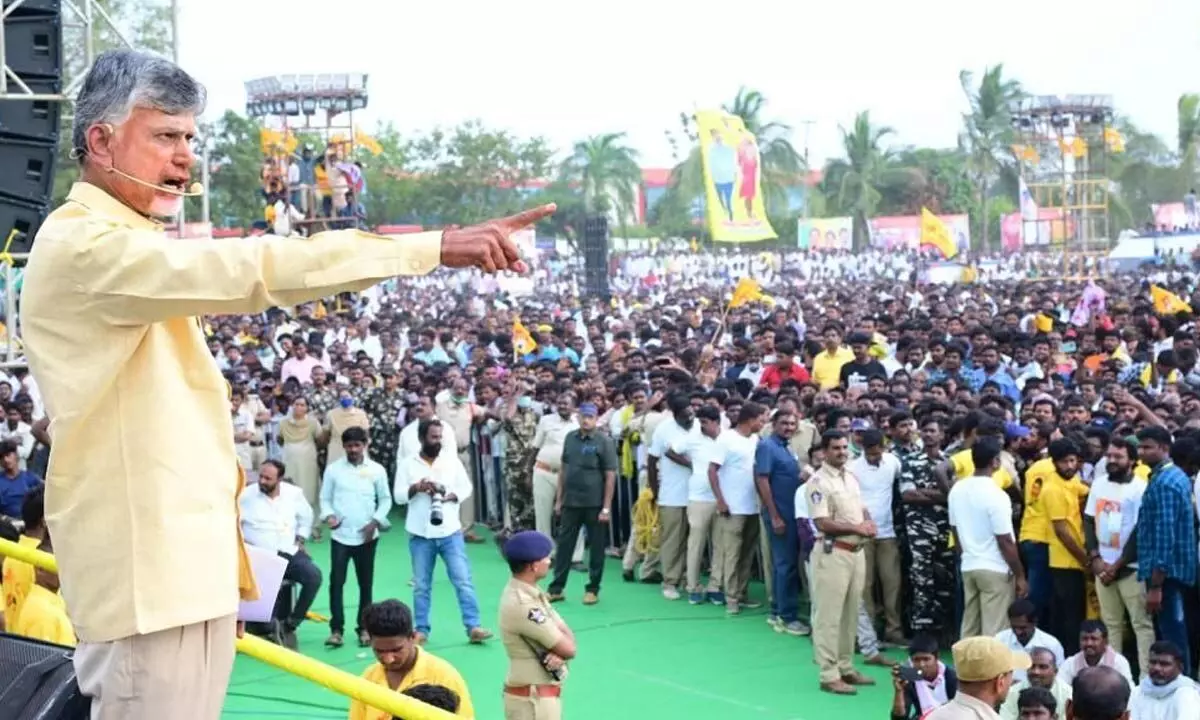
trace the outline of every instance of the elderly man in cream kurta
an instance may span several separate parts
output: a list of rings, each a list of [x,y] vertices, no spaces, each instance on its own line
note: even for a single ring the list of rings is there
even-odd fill
[[[439,265],[523,268],[508,235],[554,211],[552,205],[483,226],[405,236],[402,241],[355,231],[325,232],[305,241],[268,236],[231,240],[168,238],[154,217],[177,216],[195,159],[190,147],[205,95],[203,87],[171,62],[129,50],[101,54],[85,78],[75,105],[73,149],[82,166],[81,179],[38,231],[26,270],[20,316],[29,364],[43,392],[54,448],[47,475],[46,514],[58,561],[64,598],[80,642],[73,658],[80,689],[92,699],[91,720],[217,720],[233,663],[238,600],[258,595],[240,534],[237,497],[245,484],[230,431],[229,389],[209,351],[198,318],[204,315],[258,313],[272,306],[290,306],[338,293],[361,291],[391,276],[427,274]]]
[[[454,381],[449,396],[437,402],[435,409],[436,416],[452,430],[459,457],[471,480],[475,493],[461,501],[459,509],[464,538],[468,542],[481,542],[481,538],[472,530],[475,523],[475,504],[479,489],[477,464],[474,459],[474,447],[472,443],[472,431],[475,424],[486,421],[486,410],[469,401],[467,382],[460,378]]]

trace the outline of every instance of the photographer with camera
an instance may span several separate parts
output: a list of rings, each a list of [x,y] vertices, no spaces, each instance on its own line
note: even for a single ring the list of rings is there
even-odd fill
[[[414,581],[414,599],[413,606],[418,642],[422,643],[429,637],[432,576],[438,556],[445,562],[448,576],[455,589],[464,625],[471,643],[481,643],[493,635],[481,625],[479,606],[472,580],[459,511],[460,502],[471,496],[473,486],[466,469],[456,454],[442,453],[443,424],[434,417],[419,420],[417,432],[420,443],[419,455],[402,460],[403,472],[397,474],[408,482],[406,496],[397,495],[396,500],[409,505],[406,521]]]

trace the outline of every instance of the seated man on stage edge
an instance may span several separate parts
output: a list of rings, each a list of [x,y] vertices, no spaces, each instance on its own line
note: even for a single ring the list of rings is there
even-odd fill
[[[21,319],[29,364],[43,392],[55,447],[47,476],[46,515],[59,563],[63,595],[80,641],[74,660],[80,687],[92,700],[92,720],[215,720],[220,715],[233,661],[239,597],[256,598],[257,590],[240,537],[237,496],[245,484],[230,433],[228,388],[208,348],[198,317],[213,314],[249,314],[367,288],[392,276],[428,274],[438,266],[525,270],[509,235],[555,212],[553,204],[479,226],[416,234],[397,240],[352,230],[323,233],[307,240],[268,236],[226,240],[168,238],[157,219],[176,216],[190,187],[196,119],[206,104],[204,86],[169,61],[130,50],[100,55],[86,77],[76,103],[72,151],[81,164],[82,179],[38,231],[25,274]]]

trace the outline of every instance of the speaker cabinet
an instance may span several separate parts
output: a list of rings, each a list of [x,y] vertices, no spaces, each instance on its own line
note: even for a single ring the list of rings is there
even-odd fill
[[[8,634],[0,633],[0,718],[7,720],[87,720],[91,703],[80,691],[74,673],[71,649]]]
[[[581,248],[584,258],[584,292],[588,295],[597,296],[606,300],[610,298],[608,259],[609,259],[609,238],[607,217],[593,216],[585,220]]]

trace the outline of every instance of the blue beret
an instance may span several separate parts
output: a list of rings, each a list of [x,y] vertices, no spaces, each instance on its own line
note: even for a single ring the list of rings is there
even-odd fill
[[[536,562],[551,556],[553,549],[553,542],[548,536],[536,531],[523,531],[513,535],[504,545],[503,552],[506,559],[512,562]]]
[[[598,409],[596,405],[591,403],[584,403],[579,406],[579,411],[580,415],[594,417],[598,415]]]

